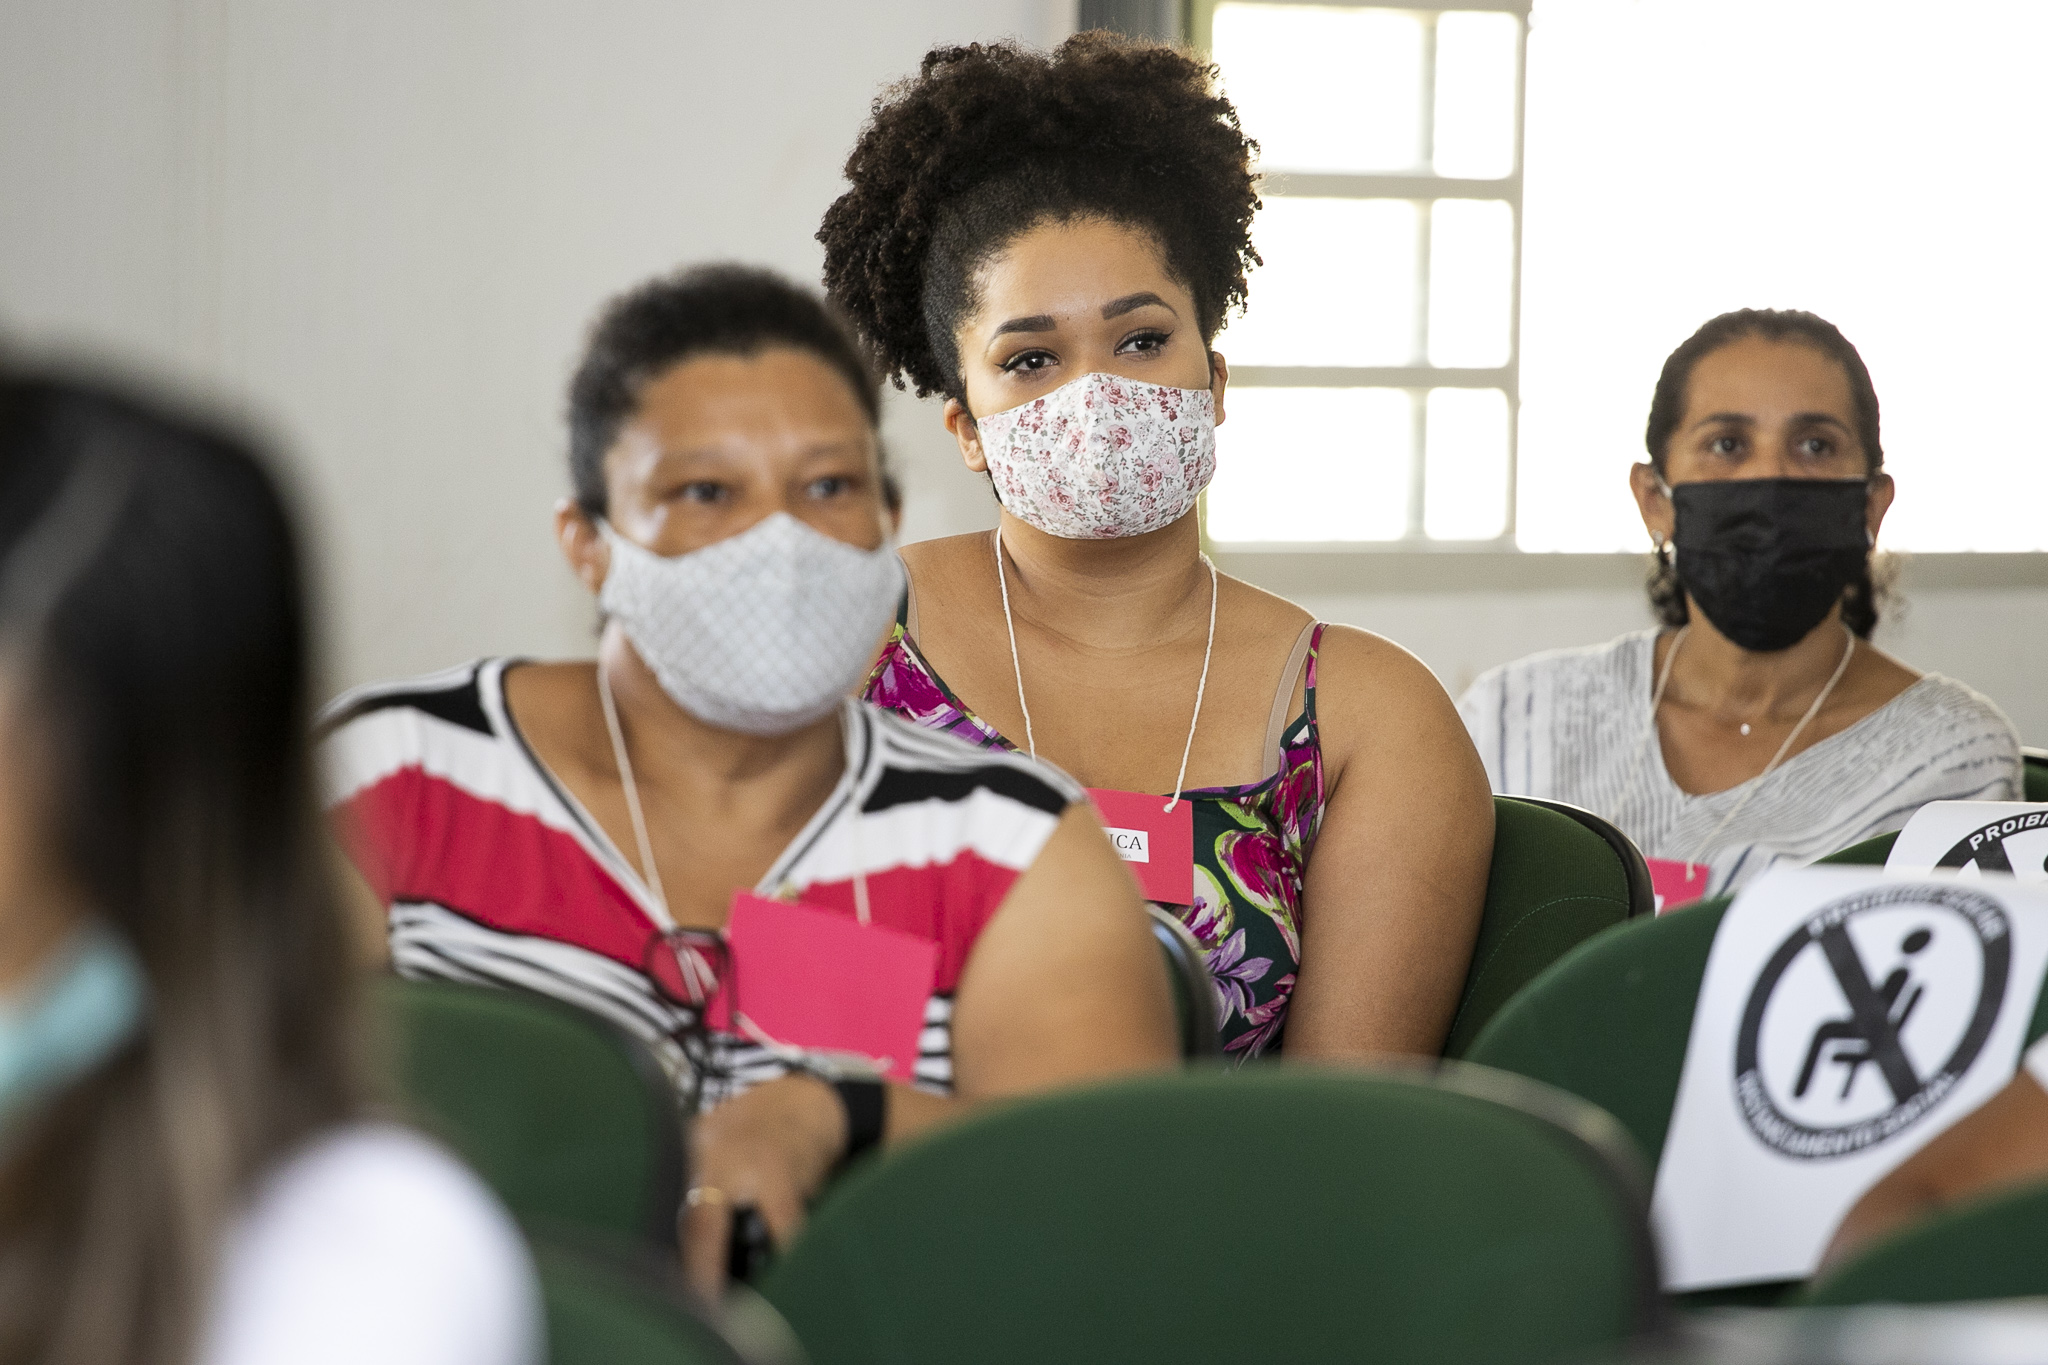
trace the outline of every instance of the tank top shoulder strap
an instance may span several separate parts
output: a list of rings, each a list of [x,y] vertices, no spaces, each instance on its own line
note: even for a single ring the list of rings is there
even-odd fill
[[[1316,693],[1318,682],[1318,663],[1321,644],[1329,623],[1317,622],[1313,625],[1305,662],[1304,695],[1304,712],[1312,725],[1317,722]]]
[[[1280,744],[1285,732],[1294,685],[1306,662],[1308,671],[1304,687],[1306,714],[1314,721],[1314,658],[1324,630],[1323,623],[1312,621],[1304,626],[1293,646],[1281,674],[1270,713],[1263,751],[1266,773],[1277,772],[1280,758]]]

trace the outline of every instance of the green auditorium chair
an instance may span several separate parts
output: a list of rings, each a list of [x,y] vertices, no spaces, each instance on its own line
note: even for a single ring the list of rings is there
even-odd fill
[[[597,1016],[540,995],[452,983],[407,981],[393,977],[378,982],[375,1001],[401,1098],[422,1126],[448,1143],[523,1221],[674,1247],[683,1172],[681,1127],[675,1093],[645,1047]]]
[[[1620,1121],[1654,1171],[1660,1159],[1678,1090],[1699,987],[1718,926],[1731,901],[1722,896],[1610,931],[1580,946],[1547,971],[1496,1015],[1469,1051],[1470,1061],[1528,1077],[1590,1101]],[[1700,1306],[1721,1303],[1767,1304],[1780,1300],[1790,1286],[1778,1283],[1687,1295],[1683,1301]],[[2027,1035],[2030,1040],[2048,1030],[2048,992],[2044,992]]]
[[[1217,1004],[1212,975],[1199,942],[1179,920],[1157,906],[1148,906],[1154,936],[1162,948],[1172,989],[1182,1057],[1189,1059],[1217,1056],[1221,1053]]]
[[[1802,1306],[1844,1306],[1882,1302],[1923,1304],[2048,1296],[2048,1185],[1969,1202],[1938,1213],[1879,1242],[1813,1283],[1795,1302]]]
[[[1697,992],[1717,928],[1730,900],[1724,897],[1703,901],[1665,915],[1634,921],[1593,938],[1561,959],[1495,1015],[1468,1052],[1469,1061],[1530,1077],[1590,1101],[1618,1119],[1654,1170],[1661,1154],[1689,1038]]]
[[[761,1358],[745,1354],[683,1302],[672,1272],[540,1237],[530,1240],[543,1306],[548,1365],[746,1365]]]
[[[1470,1047],[1467,1060],[1532,1078],[1591,1102],[1618,1119],[1654,1171],[1661,1156],[1688,1044],[1696,997],[1716,931],[1730,900],[1721,896],[1659,916],[1636,920],[1597,936],[1566,955],[1500,1010]],[[1788,1286],[1775,1284],[1685,1296],[1692,1304],[1770,1304],[1781,1298]]]
[[[1464,989],[1443,1052],[1449,1058],[1464,1056],[1487,1022],[1516,992],[1571,949],[1602,929],[1655,912],[1650,877],[1640,852],[1613,825],[1590,812],[1561,802],[1498,795],[1495,799],[1495,839],[1483,915]]]
[[[2022,750],[2024,769],[2023,798],[2031,802],[2048,802],[2048,749],[2028,747]]]
[[[1377,1365],[1451,1361],[1480,1365],[1578,1360],[1658,1327],[1661,1313],[1641,1175],[1612,1121],[1566,1096],[1500,1074],[1449,1064],[1442,1075],[1274,1065],[1242,1069],[1200,1068],[1018,1102],[966,1119],[852,1174],[825,1201],[761,1286],[818,1365],[1269,1360]]]

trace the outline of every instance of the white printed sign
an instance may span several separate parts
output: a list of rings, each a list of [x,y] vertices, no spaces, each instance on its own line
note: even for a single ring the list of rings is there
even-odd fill
[[[1901,831],[1885,864],[1889,871],[1915,873],[1938,869],[1955,869],[1968,878],[1988,873],[2006,873],[2026,882],[2048,882],[2048,804],[2003,802],[1934,802],[1920,808]]]
[[[1150,863],[1148,831],[1140,829],[1106,827],[1106,831],[1119,857],[1128,862]]]
[[[1878,869],[1818,867],[1773,870],[1741,892],[1718,928],[1702,981],[1672,1120],[1656,1179],[1652,1209],[1662,1241],[1667,1289],[1681,1291],[1808,1276],[1844,1213],[1877,1179],[2011,1080],[2048,962],[2048,892],[2000,878],[1968,881],[1951,873],[1907,878]]]

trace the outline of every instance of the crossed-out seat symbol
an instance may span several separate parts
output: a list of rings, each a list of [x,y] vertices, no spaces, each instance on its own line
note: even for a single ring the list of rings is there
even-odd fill
[[[1932,930],[1923,926],[1910,931],[1899,944],[1903,959],[1887,975],[1882,986],[1873,986],[1844,924],[1836,922],[1815,936],[1851,1010],[1847,1016],[1825,1020],[1817,1026],[1793,1092],[1795,1098],[1804,1098],[1823,1059],[1842,1066],[1845,1073],[1838,1099],[1846,1101],[1863,1066],[1874,1065],[1893,1094],[1895,1104],[1903,1104],[1923,1087],[1901,1045],[1900,1034],[1924,994],[1924,986],[1913,983],[1909,960],[1932,943]]]

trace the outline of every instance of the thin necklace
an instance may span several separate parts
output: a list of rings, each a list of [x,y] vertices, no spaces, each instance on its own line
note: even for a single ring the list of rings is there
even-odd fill
[[[607,673],[601,660],[597,666],[598,689],[618,771],[638,849],[643,879],[657,905],[666,930],[676,929],[656,862]]]
[[[1208,569],[1212,591],[1208,617],[1208,627],[1204,658],[1187,739],[1171,796],[1163,808],[1163,812],[1171,812],[1178,803],[1205,694],[1207,676],[1213,652],[1218,591],[1217,569],[1205,554],[1198,554],[1199,559]],[[1031,718],[1026,700],[1009,596],[999,528],[994,534],[995,557],[1019,703],[1024,717],[1028,750],[1033,759],[1037,757]]]
[[[1799,736],[1818,713],[1844,674],[1855,652],[1857,637],[1844,626],[1847,645],[1831,676],[1763,770],[1745,784],[1743,794],[1722,818],[1686,861],[1687,874],[1746,805],[1762,781],[1780,765]],[[1664,696],[1678,651],[1690,629],[1688,624],[1674,638],[1654,692],[1648,730],[1650,741],[1656,737],[1655,718]]]

